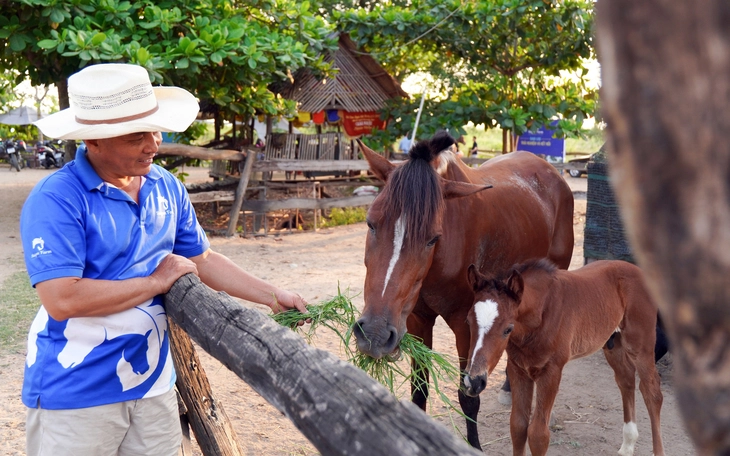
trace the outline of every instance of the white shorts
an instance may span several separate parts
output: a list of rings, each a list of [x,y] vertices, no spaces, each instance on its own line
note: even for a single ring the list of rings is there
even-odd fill
[[[50,410],[38,408],[28,409],[26,425],[26,442],[27,456],[125,456],[129,455],[176,456],[181,444],[181,428],[175,389],[156,397],[80,409]]]

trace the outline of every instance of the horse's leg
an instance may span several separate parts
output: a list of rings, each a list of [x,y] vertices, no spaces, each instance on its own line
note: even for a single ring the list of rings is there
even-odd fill
[[[571,263],[574,245],[574,229],[573,225],[574,209],[574,201],[572,193],[568,193],[558,201],[553,233],[547,257],[561,269],[567,270]]]
[[[460,387],[458,393],[459,403],[463,412],[466,417],[467,440],[472,447],[481,450],[477,426],[477,418],[480,406],[480,396],[471,397],[464,393],[466,388],[463,383],[465,374],[465,370],[468,360],[470,345],[470,331],[465,318],[456,318],[455,322],[447,322],[455,335],[461,375],[460,378]]]
[[[508,360],[507,367],[507,371],[512,380],[511,385],[513,394],[510,418],[510,432],[512,443],[514,456],[524,456],[525,452],[528,433],[534,388],[534,383],[527,375],[527,374]]]
[[[508,374],[505,375],[505,380],[503,384],[498,393],[498,402],[503,405],[510,405],[512,402],[511,387]]]
[[[623,429],[623,440],[622,445],[617,454],[623,456],[633,456],[635,444],[638,438],[638,431],[635,420],[635,375],[636,373],[634,365],[629,358],[623,346],[622,334],[618,333],[614,339],[614,346],[611,350],[604,346],[603,352],[609,364],[614,371],[615,379],[621,393],[623,405],[624,424]]]
[[[536,398],[535,411],[528,429],[528,441],[531,452],[533,456],[542,456],[546,454],[548,450],[550,442],[550,434],[549,423],[551,414],[558,391],[562,375],[562,371],[563,365],[556,365],[551,363],[545,366],[543,372],[536,381]]]
[[[410,334],[423,340],[423,342],[428,348],[432,348],[433,344],[433,327],[435,323],[436,315],[432,318],[428,317],[412,312],[407,319],[407,329]],[[411,396],[412,402],[426,412],[427,401],[429,393],[429,375],[427,370],[418,370],[412,360],[412,369],[413,377],[411,381]]]
[[[669,344],[668,339],[666,335],[663,323],[661,319],[660,315],[657,315],[656,332],[656,339],[654,351],[655,357],[655,362],[658,362],[669,350]]]

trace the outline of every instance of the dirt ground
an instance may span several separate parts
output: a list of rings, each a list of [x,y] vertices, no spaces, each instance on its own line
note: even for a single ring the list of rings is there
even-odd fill
[[[271,282],[299,293],[311,303],[316,303],[336,294],[338,289],[348,290],[359,309],[363,304],[361,293],[365,274],[363,259],[366,226],[362,224],[283,235],[245,239],[216,237],[211,239],[213,249],[224,254],[249,271]],[[611,371],[602,355],[598,353],[569,363],[565,370],[554,411],[557,424],[552,432],[549,455],[615,455],[622,442],[622,410],[620,396]],[[232,423],[246,455],[311,455],[319,453],[286,418],[226,368],[202,351],[197,350],[214,392]],[[24,270],[18,224],[20,209],[33,185],[52,170],[25,169],[19,173],[9,171],[8,165],[0,164],[0,190],[2,197],[0,216],[0,284],[13,273]],[[1,349],[0,357],[0,455],[23,455],[25,409],[20,400],[25,352],[11,352]],[[482,405],[478,420],[480,438],[486,455],[510,455],[511,451],[508,425],[509,408],[498,404],[497,391],[504,378],[504,357],[490,378],[488,388],[481,396]],[[682,456],[695,454],[694,448],[683,426],[672,387],[671,355],[659,362],[664,402],[662,413],[662,434],[667,454]],[[565,176],[576,195],[575,227],[576,241],[571,269],[583,265],[583,231],[585,219],[585,177],[576,179]],[[652,454],[648,414],[637,390],[637,405],[639,436],[636,455]],[[455,433],[465,433],[464,421],[440,402],[432,401],[428,413]],[[435,329],[434,349],[452,356],[456,354],[453,335],[440,318]],[[322,333],[313,341],[317,347],[339,353],[338,343],[331,334]],[[207,170],[188,169],[190,181],[207,179]],[[445,391],[456,402],[456,389],[453,385]]]

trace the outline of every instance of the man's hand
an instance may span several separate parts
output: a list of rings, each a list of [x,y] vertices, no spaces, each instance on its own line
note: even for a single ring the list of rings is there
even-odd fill
[[[168,254],[149,277],[158,283],[159,290],[159,294],[163,294],[168,292],[177,279],[188,273],[193,273],[198,275],[197,265],[189,259],[175,254]]]
[[[274,299],[270,305],[273,313],[275,314],[292,309],[296,309],[303,314],[309,312],[306,308],[307,303],[300,295],[284,290],[279,290],[274,294]],[[298,326],[302,326],[306,323],[311,323],[311,319],[305,319],[307,320],[302,320],[297,323]]]
[[[270,305],[274,314],[291,309],[296,309],[303,313],[307,312],[306,306],[307,304],[305,300],[299,295],[286,290],[277,290],[274,296],[274,299]]]

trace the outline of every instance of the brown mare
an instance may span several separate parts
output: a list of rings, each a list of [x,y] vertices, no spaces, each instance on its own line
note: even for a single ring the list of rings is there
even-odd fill
[[[529,152],[516,152],[493,159],[476,169],[468,167],[449,149],[455,140],[446,133],[438,133],[432,139],[415,144],[404,163],[395,165],[363,145],[361,147],[373,173],[386,183],[367,214],[368,231],[365,250],[364,312],[353,328],[360,352],[377,358],[394,353],[406,331],[422,339],[431,348],[436,317],[441,316],[455,334],[461,370],[465,368],[469,350],[470,336],[466,317],[473,303],[473,291],[465,278],[469,264],[477,264],[482,272],[501,270],[531,258],[548,257],[563,268],[569,267],[573,246],[573,197],[570,188],[551,164]],[[476,424],[480,398],[472,398],[459,391],[459,402],[467,418],[467,439],[472,446],[480,448]],[[411,386],[413,402],[425,410],[428,393],[428,378]]]
[[[503,278],[489,278],[479,273],[473,265],[468,270],[468,280],[475,293],[475,303],[468,317],[472,333],[472,351],[464,380],[467,394],[477,395],[486,387],[486,379],[507,349],[507,368],[512,390],[512,404],[510,428],[514,455],[524,455],[527,440],[533,456],[546,455],[550,441],[549,420],[561,379],[563,368],[568,361],[594,353],[602,347],[621,392],[624,413],[623,442],[618,454],[632,456],[638,435],[635,419],[635,376],[637,371],[640,381],[639,387],[649,413],[654,456],[664,456],[660,427],[660,414],[663,398],[658,374],[655,367],[654,351],[656,335],[657,309],[645,287],[641,270],[631,263],[617,260],[596,261],[574,271],[559,270],[547,260],[538,260],[516,266]],[[533,396],[536,387],[536,408],[530,420]]]

